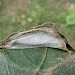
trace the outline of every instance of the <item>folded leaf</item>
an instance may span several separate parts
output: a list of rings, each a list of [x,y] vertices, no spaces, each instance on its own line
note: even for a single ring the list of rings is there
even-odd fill
[[[48,27],[49,25],[48,26],[44,26],[34,27],[35,28],[27,31],[24,31],[13,34],[7,38],[2,42],[0,46],[1,48],[14,49],[22,49],[29,48],[44,47],[49,47],[62,49],[67,50],[68,47],[68,49],[72,49],[72,48],[68,43],[68,42],[65,38],[61,33],[57,32],[57,30],[56,30],[52,27]],[[47,25],[46,23],[45,25]]]

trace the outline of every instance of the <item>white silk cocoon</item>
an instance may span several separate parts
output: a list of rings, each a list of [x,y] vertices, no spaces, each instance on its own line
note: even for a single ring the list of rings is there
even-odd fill
[[[15,39],[10,41],[10,48],[15,49],[19,49],[30,48],[43,47],[49,47],[58,48],[62,47],[62,40],[56,37],[51,34],[43,32],[39,31],[41,32],[28,33],[18,37]]]

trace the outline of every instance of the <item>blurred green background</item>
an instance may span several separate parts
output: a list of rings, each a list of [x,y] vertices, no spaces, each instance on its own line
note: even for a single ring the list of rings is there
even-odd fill
[[[74,47],[75,45],[75,0],[0,0],[0,40],[2,40],[9,35],[15,32],[22,30],[27,30],[34,26],[47,22],[51,22],[56,23],[56,26],[59,31],[67,38],[70,44]]]

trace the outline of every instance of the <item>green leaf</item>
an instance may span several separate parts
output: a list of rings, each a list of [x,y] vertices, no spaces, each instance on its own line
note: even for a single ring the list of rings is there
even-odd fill
[[[9,50],[3,49],[5,50],[0,50],[0,75],[74,75],[75,71],[74,73],[75,70],[74,69],[75,64],[74,66],[75,63],[72,61],[75,59],[74,56],[75,55],[69,55],[69,53],[63,50],[50,48],[34,48],[36,49],[32,49],[18,50]],[[70,58],[73,56],[73,60]]]

